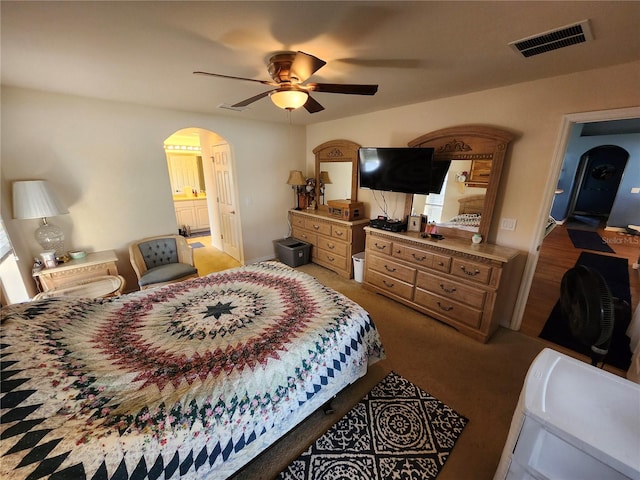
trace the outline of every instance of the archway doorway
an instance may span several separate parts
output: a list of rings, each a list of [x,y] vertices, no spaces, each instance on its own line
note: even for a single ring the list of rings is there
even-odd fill
[[[204,262],[201,266],[201,274],[241,265],[243,261],[243,253],[239,210],[235,207],[237,203],[237,189],[235,179],[234,164],[229,144],[219,134],[200,128],[189,127],[175,132],[164,141],[167,163],[172,189],[171,193],[176,213],[176,221],[178,228],[195,248],[196,264],[199,257]]]
[[[571,207],[569,215],[579,221],[583,218],[592,219],[596,222],[607,219],[612,209],[625,168],[630,154],[624,149],[615,145],[603,145],[591,149],[582,155],[579,168],[577,174],[576,189],[572,197]]]

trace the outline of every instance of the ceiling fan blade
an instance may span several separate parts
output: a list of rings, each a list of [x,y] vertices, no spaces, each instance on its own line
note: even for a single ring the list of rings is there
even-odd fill
[[[250,104],[267,96],[272,92],[270,91],[266,91],[237,103],[231,106],[234,108],[244,107],[249,105]]]
[[[318,102],[309,95],[307,100],[305,104],[302,106],[310,113],[316,113],[320,111],[324,110],[324,107]]]
[[[278,86],[278,84],[274,82],[270,81],[260,80],[234,76],[220,74],[201,71],[195,71],[194,74],[212,76],[222,78],[238,80],[249,81],[271,86]]]
[[[366,95],[374,95],[378,89],[378,85],[341,84],[317,83],[309,83],[303,87],[310,91],[345,94]]]
[[[427,68],[429,66],[427,61],[420,59],[372,59],[350,58],[334,59],[334,61],[365,68],[384,68],[407,69]]]
[[[326,62],[314,56],[304,52],[298,51],[295,56],[290,68],[290,77],[295,77],[301,82],[303,82],[326,64]]]

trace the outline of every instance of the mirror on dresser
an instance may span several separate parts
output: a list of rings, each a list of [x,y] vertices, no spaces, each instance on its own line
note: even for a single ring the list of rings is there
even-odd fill
[[[419,215],[427,215],[430,222],[442,223],[452,219],[462,214],[468,214],[472,217],[483,212],[488,181],[491,176],[487,176],[487,184],[480,184],[469,181],[469,173],[473,162],[469,160],[456,160],[450,162],[447,175],[440,194],[425,195],[421,194],[414,194],[412,198],[412,214]],[[464,229],[476,234],[479,230],[479,225],[471,220],[465,225]]]
[[[326,211],[328,200],[349,199],[357,202],[358,154],[359,144],[346,140],[333,140],[324,143],[313,149],[315,158],[316,197],[318,201],[318,209]],[[331,183],[324,184],[321,180],[328,178]]]
[[[409,142],[409,147],[431,147],[435,149],[434,161],[451,161],[447,183],[448,197],[442,208],[439,230],[441,234],[469,239],[475,233],[479,233],[485,240],[489,239],[491,223],[504,160],[509,143],[515,138],[510,132],[492,127],[479,125],[463,125],[456,127],[446,128],[423,135]],[[422,215],[426,196],[409,196],[405,208],[405,214],[417,213]],[[479,215],[479,221],[473,222],[475,215]],[[467,172],[463,179],[458,175]],[[455,220],[460,223],[453,223],[449,220]]]

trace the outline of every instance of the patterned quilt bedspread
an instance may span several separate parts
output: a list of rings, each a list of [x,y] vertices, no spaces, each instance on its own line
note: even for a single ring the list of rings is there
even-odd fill
[[[0,348],[2,354],[0,479],[47,478],[91,479],[226,478],[344,387],[366,373],[367,366],[385,355],[372,319],[360,306],[304,273],[277,262],[265,262],[111,299],[72,299],[63,297],[9,306],[3,309]]]

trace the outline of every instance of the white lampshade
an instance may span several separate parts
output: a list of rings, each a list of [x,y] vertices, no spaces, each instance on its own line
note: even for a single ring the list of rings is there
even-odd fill
[[[13,217],[17,219],[24,219],[43,218],[60,215],[69,213],[68,211],[62,204],[52,190],[47,182],[43,180],[34,180],[30,181],[19,181],[13,182]]]
[[[273,103],[280,108],[288,110],[296,109],[302,106],[307,102],[308,95],[305,91],[291,90],[278,90],[270,94],[270,97]]]
[[[64,232],[60,227],[46,222],[46,217],[56,216],[69,213],[56,196],[46,181],[40,180],[18,181],[13,183],[13,217],[17,219],[26,219],[41,218],[43,223],[35,232],[35,238],[45,251],[55,250],[57,256],[63,256],[64,252]]]

